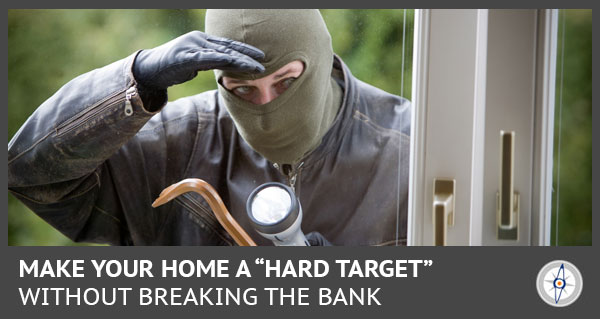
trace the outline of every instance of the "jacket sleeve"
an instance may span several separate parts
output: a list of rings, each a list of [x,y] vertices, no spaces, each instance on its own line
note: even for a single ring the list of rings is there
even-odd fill
[[[54,227],[73,240],[119,244],[131,244],[131,238],[126,226],[125,217],[119,206],[118,191],[113,187],[107,160],[140,130],[143,125],[157,112],[146,111],[138,92],[131,68],[137,53],[127,58],[81,75],[70,81],[40,106],[28,119],[8,144],[8,188],[11,193]],[[98,205],[99,201],[110,204]]]

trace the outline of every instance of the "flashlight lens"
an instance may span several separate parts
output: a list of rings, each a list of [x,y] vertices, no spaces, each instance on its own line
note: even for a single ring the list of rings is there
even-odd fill
[[[275,186],[271,186],[263,189],[256,194],[252,203],[252,213],[254,218],[261,223],[270,224],[274,224],[286,217],[291,207],[291,198],[287,191],[280,187]]]

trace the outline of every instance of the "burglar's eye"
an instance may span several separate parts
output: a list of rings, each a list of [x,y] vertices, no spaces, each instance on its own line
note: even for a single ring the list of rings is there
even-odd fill
[[[290,77],[280,82],[280,85],[284,88],[289,88],[296,79],[297,78]]]
[[[240,86],[238,87],[237,87],[232,90],[235,94],[240,95],[246,95],[252,92],[252,88],[248,86]]]
[[[296,79],[297,78],[291,77],[286,79],[285,79],[276,83],[275,87],[278,94],[283,94],[292,84]]]

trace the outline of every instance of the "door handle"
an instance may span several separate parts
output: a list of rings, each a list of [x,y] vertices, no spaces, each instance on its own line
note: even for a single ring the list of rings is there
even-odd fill
[[[518,240],[518,225],[520,205],[520,196],[518,192],[514,191],[514,155],[515,135],[515,131],[506,131],[500,130],[500,183],[496,198],[497,234],[497,239],[514,240]]]
[[[433,206],[434,244],[436,246],[446,246],[447,228],[454,225],[454,208],[455,184],[455,180],[451,179],[434,179]]]

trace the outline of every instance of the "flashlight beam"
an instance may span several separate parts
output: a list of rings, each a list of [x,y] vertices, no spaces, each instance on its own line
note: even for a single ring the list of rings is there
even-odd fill
[[[195,192],[201,195],[208,203],[219,222],[232,237],[239,246],[256,246],[256,244],[252,239],[237,222],[229,212],[215,189],[208,183],[201,179],[193,178],[189,178],[174,184],[164,189],[156,200],[152,203],[152,207],[158,207],[174,199],[180,195],[189,192]]]

